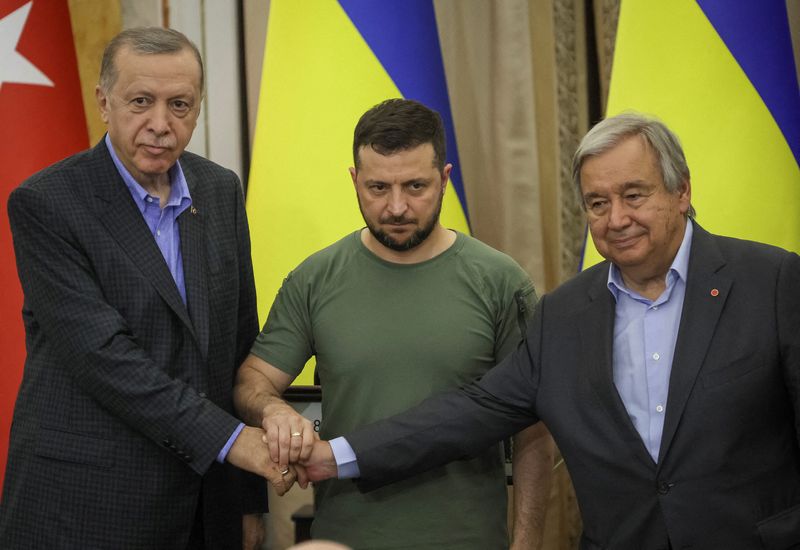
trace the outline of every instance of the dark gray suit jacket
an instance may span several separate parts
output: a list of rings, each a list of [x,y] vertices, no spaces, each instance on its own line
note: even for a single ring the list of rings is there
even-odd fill
[[[185,548],[200,501],[208,548],[241,548],[241,513],[265,506],[265,485],[245,483],[249,495],[242,504],[243,473],[214,459],[239,422],[233,415],[232,392],[235,370],[246,355],[258,329],[249,239],[241,187],[234,173],[188,152],[180,160],[194,205],[178,217],[187,299],[185,306],[151,233],[102,142],[33,176],[12,193],[8,205],[19,273],[25,297],[23,312],[28,353],[13,420],[0,519],[0,548]]]
[[[641,550],[667,548],[719,549],[796,548],[800,545],[800,257],[774,247],[714,236],[695,225],[684,304],[671,375],[665,424],[658,463],[653,461],[632,423],[615,388],[612,375],[612,346],[615,303],[606,286],[607,262],[583,272],[540,301],[525,341],[517,351],[475,384],[427,401],[412,411],[345,436],[357,454],[364,490],[451,460],[474,455],[493,442],[518,431],[540,417],[548,426],[565,458],[577,493],[584,524],[582,549]]]

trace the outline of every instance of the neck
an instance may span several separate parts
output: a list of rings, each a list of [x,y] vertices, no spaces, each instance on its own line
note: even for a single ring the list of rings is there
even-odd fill
[[[627,288],[650,300],[655,300],[663,293],[666,288],[666,279],[668,269],[661,274],[644,277],[638,277],[627,274],[621,270],[622,279]]]
[[[629,268],[618,267],[625,286],[650,300],[655,300],[666,290],[666,277],[677,255],[683,241],[686,229],[686,223],[685,219],[682,229],[676,232],[670,247],[670,252],[664,260],[655,265],[646,264],[636,268]]]
[[[456,233],[443,227],[438,222],[426,240],[412,249],[404,251],[397,251],[385,246],[374,237],[368,228],[364,228],[360,234],[362,243],[372,252],[385,261],[402,264],[410,264],[419,263],[434,258],[442,253],[455,243]]]
[[[168,174],[159,174],[155,176],[148,176],[137,178],[137,182],[142,186],[148,194],[159,198],[162,209],[169,199],[171,191],[171,182]]]

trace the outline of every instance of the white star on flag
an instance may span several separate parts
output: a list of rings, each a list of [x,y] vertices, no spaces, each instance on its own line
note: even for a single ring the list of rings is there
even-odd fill
[[[39,85],[53,87],[54,83],[42,72],[27,59],[15,50],[33,3],[32,0],[0,20],[0,90],[4,82]]]

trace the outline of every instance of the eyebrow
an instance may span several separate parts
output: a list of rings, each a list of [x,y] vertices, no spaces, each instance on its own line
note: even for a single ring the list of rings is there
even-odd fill
[[[409,185],[417,183],[422,183],[426,184],[431,182],[434,179],[430,178],[415,178],[401,182],[400,181],[400,185]],[[377,179],[368,179],[364,181],[364,184],[380,184],[389,185],[389,182]]]
[[[647,189],[653,186],[647,182],[643,180],[631,180],[633,181],[624,182],[621,186],[620,193],[623,193],[628,190],[633,189]],[[603,194],[596,192],[589,192],[583,195],[583,200],[586,201],[596,198],[605,196]]]
[[[648,188],[653,186],[651,184],[643,180],[635,180],[627,182],[622,184],[622,190],[624,191],[633,188]]]

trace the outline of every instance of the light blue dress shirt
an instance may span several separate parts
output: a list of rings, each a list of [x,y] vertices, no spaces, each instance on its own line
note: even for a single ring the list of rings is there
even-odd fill
[[[652,301],[627,288],[616,265],[611,264],[608,276],[608,288],[616,300],[613,349],[613,378],[616,388],[633,424],[654,461],[658,461],[664,421],[668,404],[668,391],[674,351],[683,307],[690,250],[693,231],[692,223],[688,221],[682,243],[666,276],[666,288],[658,298]]]
[[[178,216],[191,206],[192,202],[187,183],[179,162],[168,171],[171,185],[170,194],[165,206],[161,208],[159,198],[151,195],[136,181],[117,156],[108,134],[105,135],[105,142],[114,163],[121,177],[122,177],[154,238],[163,256],[177,287],[184,304],[186,304],[186,294],[184,278],[178,221]]]

